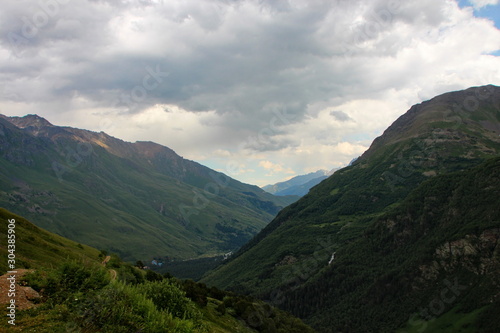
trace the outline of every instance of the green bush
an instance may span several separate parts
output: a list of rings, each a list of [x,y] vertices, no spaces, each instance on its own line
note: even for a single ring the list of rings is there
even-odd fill
[[[137,284],[142,283],[145,281],[145,277],[142,270],[139,269],[129,264],[124,264],[118,269],[116,269],[117,273],[117,279],[127,284]]]
[[[207,299],[209,291],[205,284],[201,283],[197,283],[191,280],[184,280],[181,285],[182,289],[186,292],[186,296],[190,299],[196,303],[201,306],[206,306],[208,301]]]
[[[156,281],[160,281],[164,279],[164,278],[161,274],[154,271],[148,269],[147,271],[146,269],[146,274],[145,279],[148,281],[152,281],[152,282]]]
[[[149,298],[136,287],[126,285],[120,282],[114,282],[93,297],[88,299],[80,306],[77,321],[82,328],[87,331],[95,331],[115,333],[116,332],[146,332],[150,333],[163,332],[174,332],[185,333],[194,332],[195,325],[192,321],[175,319],[168,311],[162,310]]]
[[[89,294],[101,289],[110,282],[107,272],[104,268],[96,265],[89,265],[82,262],[72,261],[68,261],[59,266],[57,269],[44,274],[39,271],[27,274],[24,279],[32,288],[42,293],[43,297],[48,299],[54,305],[70,300],[72,302],[80,299],[82,293]]]
[[[176,317],[186,319],[200,319],[200,314],[193,302],[185,296],[185,292],[179,289],[179,287],[168,280],[163,280],[161,281],[147,282],[134,287],[138,292],[143,294],[147,298],[151,299],[158,309],[167,311]]]

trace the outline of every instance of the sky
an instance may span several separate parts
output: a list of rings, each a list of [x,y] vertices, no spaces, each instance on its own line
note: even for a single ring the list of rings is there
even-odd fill
[[[500,85],[500,0],[128,0],[42,0],[38,1],[4,0],[0,12],[0,113],[10,116],[38,114],[54,124],[104,132],[127,141],[153,141],[172,148],[180,155],[227,174],[241,181],[262,186],[321,169],[329,170],[345,165],[368,149],[373,139],[413,105],[445,92],[486,84]]]

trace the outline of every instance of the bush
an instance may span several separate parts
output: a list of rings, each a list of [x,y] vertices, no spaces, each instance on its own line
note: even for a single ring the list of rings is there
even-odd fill
[[[80,326],[86,330],[91,331],[102,329],[102,332],[126,332],[142,330],[144,327],[142,318],[132,310],[132,303],[122,289],[110,287],[104,289],[97,295],[86,300],[80,307],[78,312],[77,321]]]
[[[147,333],[174,332],[185,333],[194,332],[195,324],[191,321],[181,320],[173,318],[171,314],[158,308],[151,299],[142,294],[138,288],[132,286],[128,286],[120,282],[114,282],[81,305],[77,321],[80,326],[86,331],[94,331],[114,333],[129,332],[149,332]]]
[[[208,295],[208,291],[207,286],[201,283],[197,283],[191,280],[186,280],[182,282],[182,289],[185,290],[186,294],[187,297],[196,303],[201,306],[206,306],[208,301],[207,297]]]
[[[147,269],[149,270],[146,270],[146,274],[145,279],[148,281],[160,281],[164,279],[164,277],[160,274],[151,270]]]
[[[152,300],[158,309],[167,311],[176,317],[186,319],[199,319],[201,315],[192,302],[185,295],[184,291],[180,290],[178,286],[167,280],[161,280],[163,281],[148,282],[135,286],[136,290],[141,293],[146,297]]]
[[[128,264],[124,264],[123,266],[116,270],[117,272],[117,279],[127,284],[137,284],[145,282],[145,278],[143,273],[144,272],[139,269]]]
[[[104,268],[96,265],[89,265],[82,262],[72,261],[68,261],[59,266],[56,270],[43,274],[39,271],[27,274],[24,279],[32,288],[42,293],[42,297],[46,298],[50,301],[52,305],[62,303],[68,300],[73,301],[80,298],[82,293],[89,294],[101,289],[110,282],[107,272]]]

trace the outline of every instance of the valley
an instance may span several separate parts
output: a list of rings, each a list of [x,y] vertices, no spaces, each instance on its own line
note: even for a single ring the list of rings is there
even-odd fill
[[[203,0],[3,0],[0,15],[0,278],[1,333],[500,333],[500,0],[403,1],[399,0]]]
[[[243,323],[245,332],[291,332],[291,327],[320,332],[498,332],[497,314],[500,309],[500,217],[498,208],[500,193],[500,87],[489,85],[444,94],[413,106],[373,141],[369,149],[347,167],[337,170],[328,176],[312,174],[266,188],[277,193],[315,181],[315,185],[298,196],[276,196],[181,157],[168,148],[151,142],[129,143],[101,133],[53,125],[38,116],[0,117],[0,173],[2,216],[16,216],[28,233],[19,238],[22,250],[17,263],[24,268],[52,269],[54,261],[73,269],[63,258],[100,263],[106,255],[112,260],[105,267],[112,270],[110,284],[132,298],[136,289],[126,284],[171,280],[175,274],[192,316],[189,322],[178,321],[189,331],[199,331],[202,326],[214,332],[230,332]],[[41,277],[28,279],[35,289],[48,282]],[[74,318],[72,325],[84,327],[84,323]],[[21,218],[20,213],[30,218],[38,227]],[[251,322],[255,313],[259,319],[257,324]],[[151,307],[151,316],[161,316]],[[197,307],[202,316],[190,311]],[[279,325],[276,316],[285,318]],[[466,103],[475,100],[473,107]]]
[[[242,183],[190,160],[184,159],[168,148],[151,142],[128,143],[105,134],[72,128],[55,126],[34,114],[23,117],[0,117],[0,205],[32,219],[40,226],[68,238],[118,254],[126,261],[144,260],[149,262],[154,257],[169,257],[184,259],[219,255],[239,248],[269,222],[281,208],[296,200],[295,196],[277,197],[267,193],[255,186]]]

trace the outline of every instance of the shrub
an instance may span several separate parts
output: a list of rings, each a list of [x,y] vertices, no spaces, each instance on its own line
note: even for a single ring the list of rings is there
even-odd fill
[[[172,314],[159,308],[151,298],[144,294],[142,289],[137,286],[131,286],[115,281],[105,288],[98,294],[91,298],[81,305],[77,321],[82,328],[86,331],[94,331],[114,333],[127,332],[146,332],[150,333],[171,332],[187,333],[194,332],[196,326],[193,321],[173,318]]]
[[[178,286],[167,280],[161,280],[163,281],[147,282],[135,287],[137,291],[141,293],[146,297],[152,300],[158,309],[167,311],[176,317],[186,319],[200,319],[200,314],[193,303],[185,295],[184,291],[180,290]]]
[[[50,301],[52,305],[62,303],[68,300],[74,300],[76,295],[92,293],[103,288],[110,281],[106,271],[103,267],[89,265],[82,262],[73,261],[69,261],[64,263],[55,270],[43,274],[39,271],[27,274],[24,279],[32,288],[42,293],[42,296]]]
[[[208,301],[207,299],[208,293],[208,291],[207,286],[201,283],[197,283],[191,280],[186,280],[182,282],[182,287],[185,291],[188,298],[192,300],[196,303],[201,306],[206,306]]]
[[[146,274],[145,279],[148,281],[160,281],[164,279],[164,277],[160,274],[151,270],[147,269],[149,270],[146,270]]]

